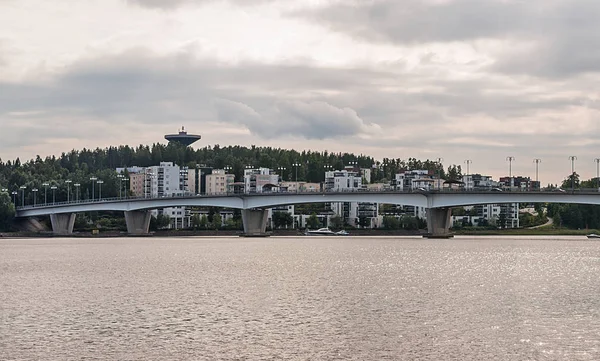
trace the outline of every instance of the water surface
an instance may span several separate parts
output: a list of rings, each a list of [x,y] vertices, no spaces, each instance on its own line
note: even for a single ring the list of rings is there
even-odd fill
[[[449,240],[426,240],[421,238],[353,237],[277,237],[266,239],[222,238],[0,239],[0,360],[472,360],[600,360],[600,243],[580,237],[459,237]]]

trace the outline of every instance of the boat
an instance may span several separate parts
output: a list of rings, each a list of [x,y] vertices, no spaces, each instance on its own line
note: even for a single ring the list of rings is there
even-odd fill
[[[591,233],[593,234],[589,234],[588,233],[587,238],[592,239],[600,238],[600,235],[596,234]]]
[[[333,236],[337,234],[328,228],[319,228],[321,229],[313,230],[306,230],[305,235],[310,236]]]
[[[350,234],[345,230],[341,230],[335,233],[338,236],[345,236]]]

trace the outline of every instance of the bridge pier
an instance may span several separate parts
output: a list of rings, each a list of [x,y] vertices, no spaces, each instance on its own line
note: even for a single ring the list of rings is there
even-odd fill
[[[450,238],[454,236],[449,231],[451,224],[451,208],[431,208],[427,209],[427,220],[428,234],[423,237],[429,238]]]
[[[149,228],[151,216],[151,211],[124,211],[127,230],[127,232],[132,235],[140,235],[149,233]]]
[[[268,219],[268,209],[244,209],[241,211],[244,230],[243,236],[250,237],[265,237],[269,236],[266,232],[267,223]]]
[[[76,213],[62,213],[58,214],[50,214],[50,218],[52,226],[53,233],[59,235],[65,235],[72,234],[76,217]]]

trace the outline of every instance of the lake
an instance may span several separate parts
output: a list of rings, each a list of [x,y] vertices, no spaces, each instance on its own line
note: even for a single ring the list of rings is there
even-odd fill
[[[0,239],[0,360],[475,360],[600,360],[600,242],[578,237],[462,237],[446,240],[431,240],[415,237],[387,237],[157,238],[90,238]]]

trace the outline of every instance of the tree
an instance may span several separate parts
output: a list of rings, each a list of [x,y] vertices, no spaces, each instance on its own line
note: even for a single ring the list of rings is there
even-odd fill
[[[208,227],[208,218],[204,213],[200,218],[199,225],[200,229],[207,229]]]
[[[370,227],[371,223],[371,219],[369,217],[363,216],[359,216],[358,221],[358,225],[362,228],[366,228]]]
[[[163,214],[159,214],[156,218],[156,228],[159,229],[163,229],[169,227],[171,220],[169,216]]]
[[[320,222],[316,214],[317,213],[312,213],[307,220],[307,227],[310,229],[315,229],[319,228],[320,224]]]
[[[11,200],[9,194],[3,191],[0,195],[0,231],[7,231],[11,230],[13,221],[15,214],[15,209],[14,205]]]
[[[222,218],[220,214],[221,213],[215,213],[213,216],[213,218],[211,223],[211,227],[216,230],[220,229],[222,226]]]
[[[293,217],[289,212],[285,212],[277,211],[272,213],[272,219],[274,226],[274,228],[281,228],[286,227],[286,228],[293,225]]]
[[[337,214],[330,217],[330,227],[334,229],[341,229],[343,226],[343,219]]]
[[[391,216],[384,216],[383,219],[383,227],[386,229],[400,229],[401,225],[400,226],[400,222],[397,217]]]

